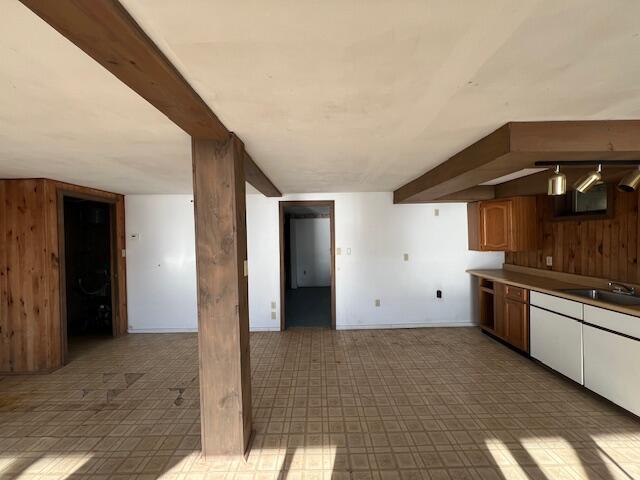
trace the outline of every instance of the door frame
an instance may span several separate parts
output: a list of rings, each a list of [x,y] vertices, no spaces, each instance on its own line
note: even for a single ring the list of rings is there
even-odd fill
[[[73,198],[103,203],[109,205],[109,224],[110,246],[111,253],[110,258],[110,271],[112,326],[112,336],[115,337],[119,335],[117,321],[120,317],[120,290],[118,280],[120,273],[117,258],[118,253],[116,219],[116,204],[118,200],[62,188],[57,190],[57,199],[58,241],[60,310],[62,361],[63,365],[67,365],[68,359],[67,309],[66,274],[66,250],[64,204],[64,198]]]
[[[331,329],[336,329],[336,295],[335,254],[336,250],[335,245],[335,200],[307,200],[303,201],[279,201],[279,239],[280,261],[280,331],[284,331],[286,327],[285,322],[286,307],[285,296],[285,264],[284,241],[284,211],[286,207],[293,206],[320,206],[329,207],[330,229],[331,257]]]

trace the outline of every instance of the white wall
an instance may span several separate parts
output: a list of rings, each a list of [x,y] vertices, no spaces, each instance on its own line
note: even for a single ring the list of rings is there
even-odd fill
[[[133,195],[125,197],[127,285],[129,326],[129,332],[197,331],[197,308],[195,262],[195,237],[192,195]]]
[[[331,285],[331,251],[330,218],[292,218],[291,223],[294,231],[295,241],[291,243],[291,254],[296,260],[291,262],[295,267],[296,287],[318,287]]]
[[[336,246],[343,253],[336,257],[336,300],[337,328],[376,328],[400,326],[453,325],[469,325],[474,317],[472,310],[475,301],[472,280],[465,270],[471,268],[500,268],[504,260],[504,253],[471,252],[467,247],[466,204],[440,204],[396,205],[392,204],[392,193],[348,193],[287,195],[282,200],[335,200]],[[249,194],[247,199],[250,313],[252,326],[275,329],[279,326],[279,274],[278,199]],[[277,302],[276,319],[271,319],[271,302]],[[437,289],[443,290],[443,299],[435,298]],[[375,299],[380,299],[381,307],[375,307]],[[439,209],[439,216],[434,216],[434,209]],[[406,252],[410,261],[402,259]]]
[[[504,259],[503,253],[470,252],[467,248],[466,206],[462,204],[393,205],[391,193],[336,193],[324,194],[287,195],[281,200],[335,200],[336,244],[343,253],[336,257],[336,294],[337,328],[372,328],[470,324],[473,318],[472,308],[475,301],[471,277],[464,271],[469,268],[500,268]],[[140,240],[131,241],[128,237],[127,256],[130,330],[192,329],[196,326],[193,214],[189,196],[127,196],[127,233],[141,233]],[[250,324],[252,330],[277,330],[279,326],[279,240],[278,199],[247,195]],[[443,299],[436,299],[437,289],[443,290]],[[380,299],[381,307],[374,307],[375,299]],[[434,216],[434,209],[439,209],[439,216]],[[402,259],[406,252],[410,261]]]

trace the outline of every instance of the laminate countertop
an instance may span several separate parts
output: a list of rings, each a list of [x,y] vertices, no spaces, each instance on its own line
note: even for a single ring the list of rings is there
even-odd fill
[[[595,300],[566,292],[562,290],[569,289],[583,289],[598,288],[593,285],[587,283],[583,284],[569,283],[541,275],[535,275],[502,269],[485,270],[467,270],[467,273],[477,277],[486,279],[497,282],[544,293],[617,312],[640,317],[640,306],[619,305],[599,300]]]

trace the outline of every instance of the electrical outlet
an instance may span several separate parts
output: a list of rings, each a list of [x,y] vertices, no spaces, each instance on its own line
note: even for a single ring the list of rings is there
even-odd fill
[[[553,265],[553,257],[551,256],[546,256],[546,266],[548,267],[552,267]]]
[[[410,254],[406,253],[404,255],[404,260],[405,262],[409,261],[409,255]]]
[[[277,302],[273,301],[271,303],[271,309],[274,310],[276,309],[276,303]]]
[[[435,217],[439,216],[440,212],[439,214],[439,209],[437,208],[435,209],[434,210],[434,216],[437,216]]]
[[[375,305],[376,307],[380,307],[381,304],[380,299],[376,299],[375,301]]]
[[[442,299],[442,292],[441,290],[437,290],[436,292],[436,296],[438,299]]]

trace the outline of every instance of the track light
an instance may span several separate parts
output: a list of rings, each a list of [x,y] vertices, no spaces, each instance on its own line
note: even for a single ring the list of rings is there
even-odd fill
[[[575,190],[581,193],[586,193],[597,184],[602,180],[601,172],[602,168],[601,164],[598,164],[597,170],[592,171],[583,176],[576,181],[573,186]]]
[[[555,168],[554,173],[548,180],[548,195],[553,196],[557,196],[566,194],[566,176],[562,173],[560,173],[560,166],[556,164]]]
[[[640,185],[640,165],[639,167],[626,174],[618,184],[617,189],[623,192],[633,192],[637,190]]]

